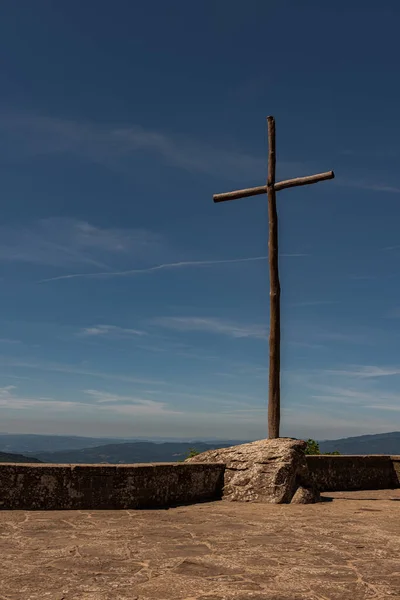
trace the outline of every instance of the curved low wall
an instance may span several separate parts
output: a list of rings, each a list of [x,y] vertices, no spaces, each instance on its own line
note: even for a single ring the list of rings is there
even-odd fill
[[[121,509],[146,509],[167,507],[222,498],[225,465],[216,463],[165,463],[114,465],[72,465],[0,463],[0,509],[16,510]],[[400,456],[374,455],[362,456],[308,455],[307,460],[312,480],[320,491],[340,491],[382,489],[392,489],[400,486]]]
[[[222,494],[225,464],[207,464],[163,463],[119,465],[70,465],[1,463],[0,468],[0,509],[25,510],[102,509],[122,509],[159,508],[189,503],[220,499]]]
[[[344,491],[378,489],[391,489],[400,487],[400,456],[378,455],[355,456],[345,455],[307,455],[306,459],[313,482],[320,491]]]

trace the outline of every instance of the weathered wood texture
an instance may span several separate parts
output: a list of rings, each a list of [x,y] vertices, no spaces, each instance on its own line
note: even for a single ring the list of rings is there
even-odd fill
[[[217,194],[213,195],[213,201],[216,203],[220,202],[233,200],[267,193],[267,187],[266,185],[260,186],[252,188],[248,188],[234,191],[230,192]]]
[[[267,118],[268,126],[268,143],[269,147],[268,158],[268,177],[267,181],[268,195],[269,239],[268,243],[270,283],[270,322],[269,345],[269,364],[268,437],[271,439],[279,437],[280,415],[280,288],[278,258],[278,222],[276,202],[275,180],[276,164],[276,149],[275,121],[271,115]]]
[[[280,419],[280,291],[278,252],[278,222],[276,202],[276,192],[288,188],[311,184],[334,178],[334,172],[330,171],[314,175],[286,180],[276,183],[275,178],[276,163],[275,142],[275,119],[271,116],[267,118],[268,124],[268,140],[269,144],[268,159],[268,174],[267,185],[213,195],[214,202],[222,202],[267,193],[268,199],[269,231],[269,240],[268,244],[269,252],[270,294],[270,324],[269,347],[269,388],[268,411],[268,435],[270,439],[279,437]]]
[[[288,188],[312,184],[334,178],[334,171],[329,171],[324,173],[308,176],[296,178],[275,183],[274,187],[276,192]],[[267,185],[243,189],[225,193],[216,194],[212,197],[215,203],[249,197],[267,193]]]
[[[331,171],[326,172],[314,175],[296,178],[279,182],[275,184],[275,191],[279,191],[287,188],[313,184],[334,178],[334,173],[335,172]]]

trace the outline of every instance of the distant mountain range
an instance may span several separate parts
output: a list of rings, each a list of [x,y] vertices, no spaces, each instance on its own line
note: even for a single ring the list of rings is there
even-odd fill
[[[400,432],[392,432],[388,433],[358,436],[334,440],[328,440],[319,442],[320,452],[331,452],[337,449],[341,454],[350,455],[355,454],[359,455],[370,454],[379,454],[400,455]]]
[[[19,452],[24,453],[26,452],[47,451],[51,452],[61,450],[75,450],[108,444],[129,442],[136,441],[128,438],[99,438],[72,436],[27,434],[14,434],[0,433],[0,451],[7,452]]]
[[[152,442],[157,444],[165,442],[172,443],[187,443],[192,444],[196,442],[189,438],[143,438],[139,437],[131,438],[125,438],[103,437],[99,438],[75,436],[53,435],[27,434],[12,434],[0,432],[0,451],[7,452],[53,452],[63,450],[77,450],[105,445],[139,442]],[[232,440],[218,440],[211,438],[203,438],[202,442],[212,444],[217,442],[225,443],[229,445],[244,443],[244,441]]]
[[[213,444],[198,441],[193,443],[181,442],[169,442],[165,443],[141,442],[111,444],[77,450],[67,450],[52,452],[35,452],[34,456],[38,458],[43,462],[58,463],[71,463],[82,464],[105,463],[117,464],[157,462],[175,462],[183,460],[186,458],[191,448],[195,448],[199,452],[203,452],[214,448],[227,447],[233,444],[229,442],[224,442]]]
[[[19,434],[0,434],[0,462],[37,462],[86,464],[103,463],[116,464],[158,462],[176,462],[185,459],[192,447],[199,452],[243,443],[247,440],[173,441],[163,442],[131,440],[116,438],[95,438],[71,436],[50,436]],[[368,435],[332,440],[319,441],[319,446],[322,453],[337,450],[342,454],[385,454],[400,455],[400,431],[382,434]],[[3,456],[9,457],[3,460]]]
[[[20,454],[16,454],[10,453],[0,452],[0,463],[39,463],[43,462],[38,459],[31,456],[32,457],[27,457]]]

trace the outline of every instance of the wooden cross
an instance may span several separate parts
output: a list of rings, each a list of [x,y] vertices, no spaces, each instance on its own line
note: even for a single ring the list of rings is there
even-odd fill
[[[214,202],[219,202],[238,199],[268,193],[269,239],[268,244],[270,284],[270,323],[269,346],[269,381],[268,414],[268,435],[270,439],[279,437],[280,416],[280,287],[278,263],[278,224],[276,204],[276,192],[286,188],[311,184],[334,178],[334,171],[287,180],[276,183],[275,178],[276,163],[275,144],[275,119],[270,115],[267,119],[268,127],[268,142],[269,146],[268,157],[268,176],[266,185],[219,194],[213,196]]]

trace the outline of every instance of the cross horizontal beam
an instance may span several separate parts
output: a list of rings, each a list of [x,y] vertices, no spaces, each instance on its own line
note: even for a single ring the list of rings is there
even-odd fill
[[[327,172],[314,175],[296,178],[275,183],[274,188],[277,191],[288,188],[293,187],[317,183],[318,182],[334,178],[334,172],[332,171]],[[268,189],[267,185],[257,187],[244,189],[226,193],[216,194],[212,197],[215,203],[243,198],[267,193]]]

